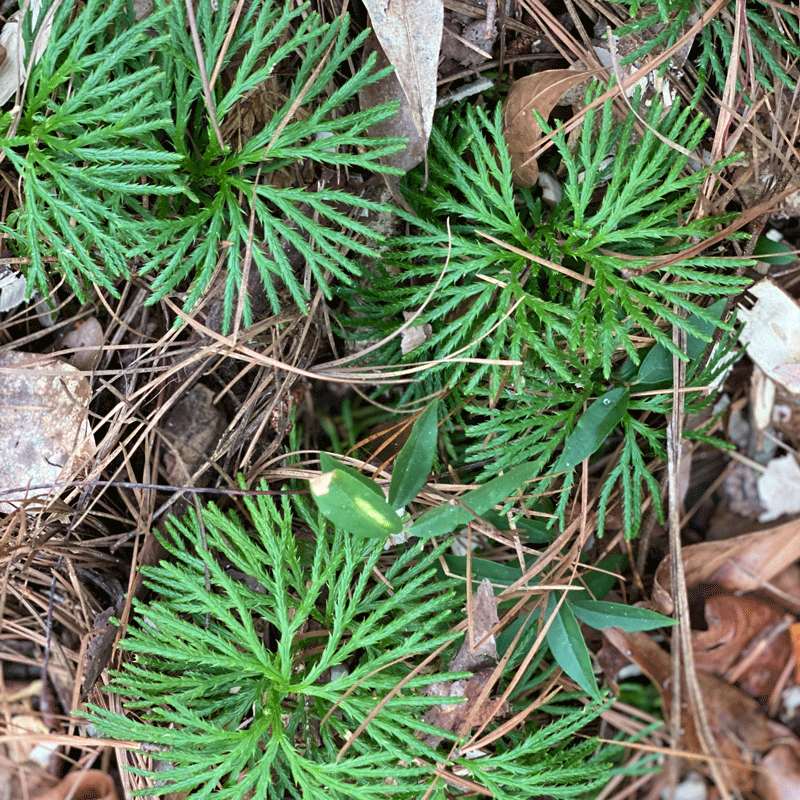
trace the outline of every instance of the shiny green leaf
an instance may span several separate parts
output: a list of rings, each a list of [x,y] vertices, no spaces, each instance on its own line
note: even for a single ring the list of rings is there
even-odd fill
[[[382,496],[378,496],[360,480],[339,467],[310,480],[311,493],[323,514],[335,524],[355,535],[370,538],[386,538],[390,535],[402,533],[402,524],[400,518]]]
[[[581,417],[566,441],[560,458],[554,467],[553,472],[560,472],[572,469],[599,449],[607,437],[622,419],[629,404],[629,391],[622,387],[618,387],[607,392],[592,403]]]
[[[429,475],[435,454],[437,440],[438,402],[435,401],[426,407],[414,424],[410,436],[396,458],[389,489],[388,498],[390,506],[396,509],[401,508],[414,499]]]

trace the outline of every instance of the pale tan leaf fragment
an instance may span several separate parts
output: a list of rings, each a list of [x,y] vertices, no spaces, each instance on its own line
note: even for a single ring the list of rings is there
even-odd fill
[[[800,796],[800,760],[795,752],[789,746],[781,744],[771,749],[769,753],[763,758],[757,780],[757,789],[759,796],[765,800],[797,800]]]
[[[471,606],[468,610],[470,622],[467,633],[459,651],[449,663],[449,669],[454,672],[480,669],[497,663],[497,652],[494,631],[499,623],[497,611],[497,600],[494,596],[491,581],[484,579],[473,596]]]
[[[393,72],[381,79],[366,86],[359,91],[359,102],[361,110],[369,109],[394,101],[400,101],[398,111],[393,115],[369,127],[369,135],[375,137],[404,138],[408,140],[404,149],[381,158],[383,164],[395,167],[407,172],[422,162],[426,155],[430,128],[426,133],[419,130],[414,118],[409,100],[404,91],[395,72]],[[365,42],[362,59],[364,60],[373,52],[377,53],[376,69],[382,69],[390,64],[373,31]]]
[[[411,326],[403,331],[401,342],[401,352],[405,355],[428,340],[432,334],[432,326],[426,323]],[[404,321],[407,321],[414,316],[414,312],[409,312],[403,311]]]
[[[372,23],[372,27],[388,60],[395,67],[395,74],[408,101],[408,112],[421,139],[426,148],[431,129],[436,100],[437,67],[442,37],[444,8],[442,0],[364,0]]]
[[[784,515],[793,515],[800,512],[800,468],[795,457],[791,452],[785,455],[771,459],[767,465],[766,471],[758,477],[757,482],[760,503],[764,510],[759,517],[759,522],[769,522],[777,519]]]
[[[585,73],[566,69],[545,71],[521,79],[515,82],[510,91],[504,106],[503,115],[504,136],[511,160],[515,183],[523,187],[531,187],[537,183],[538,167],[530,155],[543,132],[533,112],[537,112],[546,120],[555,106],[559,105],[563,94],[571,87],[585,79]]]
[[[0,32],[0,46],[5,52],[5,58],[0,65],[0,105],[5,104],[21,87],[27,76],[28,60],[22,36],[22,9],[11,15]],[[36,35],[33,64],[40,59],[50,38],[53,17],[61,1],[55,0],[47,11],[47,15]],[[42,4],[41,0],[31,0],[29,10],[32,15],[32,28],[35,26],[41,11]]]
[[[88,408],[91,395],[90,383],[74,367],[57,358],[36,356],[18,351],[0,352],[0,490],[20,487],[58,484],[73,480],[87,465],[96,449],[93,435],[88,422]],[[0,496],[0,511],[8,512],[14,510],[22,499],[51,495],[53,490],[41,489],[36,491]]]
[[[739,317],[744,323],[741,335],[741,342],[747,345],[747,355],[773,380],[781,385],[792,394],[800,396],[800,308],[794,299],[768,278],[760,281],[747,291],[758,299],[752,309],[740,304]]]

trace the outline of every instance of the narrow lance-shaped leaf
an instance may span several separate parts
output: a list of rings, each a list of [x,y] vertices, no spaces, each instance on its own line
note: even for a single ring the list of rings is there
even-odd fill
[[[396,509],[401,508],[414,499],[430,473],[435,453],[437,438],[438,402],[433,402],[426,408],[415,422],[409,437],[396,459],[389,488],[388,499],[390,505]]]
[[[530,465],[526,463],[512,469],[505,474],[489,481],[479,488],[468,492],[456,501],[432,509],[421,516],[411,528],[410,534],[424,539],[439,535],[445,535],[457,527],[474,520],[475,515],[480,516],[486,513],[494,506],[504,501],[527,481],[534,478]]]
[[[554,591],[549,594],[546,610],[546,619],[554,617],[546,633],[546,639],[553,657],[566,674],[576,682],[582,689],[595,698],[599,698],[600,693],[593,672],[590,655],[576,618],[566,601],[556,610],[560,594]]]
[[[311,491],[318,506],[324,515],[335,524],[355,535],[370,538],[384,538],[402,532],[402,524],[396,513],[381,496],[379,496],[360,480],[338,468],[309,480]]]
[[[570,470],[597,451],[611,432],[622,419],[628,406],[629,394],[627,388],[619,387],[606,393],[593,402],[582,416],[565,442],[563,451],[553,470],[559,472]]]
[[[676,620],[645,608],[641,608],[615,603],[581,598],[573,600],[568,598],[569,605],[575,616],[587,625],[598,630],[607,627],[618,627],[628,632],[649,630],[676,624]]]

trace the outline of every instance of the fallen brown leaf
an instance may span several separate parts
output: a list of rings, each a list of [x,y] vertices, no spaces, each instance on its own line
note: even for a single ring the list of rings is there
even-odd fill
[[[785,737],[800,749],[800,742],[787,728],[771,721],[763,714],[757,701],[740,690],[707,673],[698,672],[697,677],[705,704],[710,728],[722,757],[727,760],[732,780],[742,792],[750,791],[754,784],[753,766],[759,757],[768,751],[776,738]],[[618,628],[604,628],[602,633],[606,641],[639,667],[656,686],[661,694],[665,717],[668,723],[673,698],[671,657],[644,632],[627,633]],[[700,742],[687,698],[682,692],[680,728],[682,732],[681,745],[687,759],[691,759],[692,754],[703,755]],[[697,763],[693,768],[700,768],[703,763]]]
[[[766,696],[772,691],[791,654],[788,630],[783,630],[777,635],[770,635],[780,626],[784,624],[784,615],[774,607],[756,598],[744,596],[718,595],[705,601],[705,614],[708,630],[692,632],[695,666],[699,669],[721,677],[740,659],[747,659],[747,668],[737,681],[744,691],[754,697]],[[753,658],[747,658],[758,646],[759,652]]]
[[[530,187],[536,184],[539,172],[536,161],[530,157],[534,146],[541,136],[542,130],[533,112],[538,112],[545,120],[568,89],[585,79],[586,73],[572,70],[562,69],[543,71],[516,81],[513,85],[506,100],[503,111],[504,136],[511,160],[515,183],[523,187]]]
[[[760,532],[753,533],[719,541],[711,541],[685,547],[682,551],[687,590],[703,583],[717,584],[728,591],[744,592],[764,589],[766,583],[800,558],[800,520],[795,520]],[[670,583],[670,569],[669,556],[665,556],[657,569],[652,597],[656,610],[667,615],[672,614],[673,602],[669,589]]]

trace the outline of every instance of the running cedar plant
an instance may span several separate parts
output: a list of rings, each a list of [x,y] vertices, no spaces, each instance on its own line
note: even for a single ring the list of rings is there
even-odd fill
[[[615,122],[611,102],[586,114],[577,148],[558,135],[553,138],[565,177],[562,200],[549,209],[534,191],[514,188],[509,156],[503,140],[500,108],[491,116],[480,108],[460,108],[438,117],[431,140],[428,186],[423,192],[421,171],[408,176],[406,197],[419,216],[408,221],[415,234],[392,242],[372,283],[355,291],[341,289],[352,310],[339,321],[351,338],[381,339],[397,327],[404,311],[422,306],[434,281],[444,273],[436,292],[416,322],[431,325],[432,335],[404,358],[395,341],[387,344],[380,363],[434,361],[397,400],[404,402],[445,391],[462,435],[450,455],[476,464],[479,483],[527,463],[531,494],[544,493],[558,477],[562,490],[553,504],[540,507],[562,522],[577,467],[585,457],[615,454],[600,494],[598,516],[601,534],[613,487],[620,486],[625,534],[632,538],[640,526],[644,491],[650,493],[658,514],[663,514],[659,488],[647,462],[654,456],[664,457],[665,416],[671,407],[672,355],[687,361],[687,386],[707,386],[730,362],[735,339],[730,323],[720,321],[726,298],[749,283],[733,272],[743,261],[705,254],[682,260],[670,268],[625,278],[622,271],[645,267],[656,256],[677,253],[712,236],[723,218],[687,218],[707,171],[690,169],[687,157],[668,144],[673,141],[690,153],[699,145],[708,125],[692,104],[683,108],[677,99],[666,114],[657,99],[646,110],[635,96],[632,106],[649,124],[642,138],[634,135],[634,113],[621,125]],[[713,391],[686,394],[687,413],[697,413],[713,402]],[[722,341],[706,364],[700,356],[717,328],[722,328]],[[672,341],[672,325],[688,336],[689,354],[682,353]],[[560,265],[568,273],[551,269],[523,253]],[[496,365],[509,359],[521,362],[519,368]],[[491,239],[516,247],[513,253]],[[664,394],[636,394],[661,388]]]
[[[443,764],[485,787],[498,800],[541,795],[556,798],[582,798],[608,783],[610,750],[591,741],[571,737],[599,715],[607,702],[553,706],[550,724],[538,728],[532,717],[474,758],[448,757],[457,737],[421,721],[427,709],[452,698],[431,698],[422,689],[433,681],[465,675],[412,671],[441,646],[458,647],[452,627],[462,616],[457,591],[461,583],[436,569],[447,543],[432,548],[418,541],[387,557],[378,542],[329,525],[300,497],[277,504],[266,496],[245,498],[247,522],[212,505],[203,510],[202,525],[192,516],[170,525],[164,543],[171,558],[144,570],[155,599],[148,603],[134,602],[134,619],[121,646],[131,656],[112,680],[111,691],[123,695],[124,716],[92,706],[90,718],[104,736],[141,742],[150,755],[156,750],[161,768],[148,774],[153,785],[138,792],[149,796],[188,791],[190,797],[228,800],[332,797],[340,800],[403,798],[417,800],[430,788],[430,797],[442,800],[459,796],[438,774]],[[446,738],[437,751],[421,739],[425,732]],[[211,589],[204,588],[207,567]]]
[[[415,422],[405,444],[396,458],[386,496],[379,485],[351,467],[322,452],[320,460],[322,474],[310,482],[312,495],[320,510],[329,520],[356,536],[373,540],[382,546],[418,539],[425,541],[433,537],[446,538],[455,528],[475,522],[476,517],[490,516],[492,527],[508,530],[508,520],[493,512],[491,508],[503,502],[530,479],[529,465],[523,464],[463,495],[454,503],[445,503],[413,519],[403,508],[413,500],[426,481],[434,460],[437,441],[437,402],[424,409]],[[631,632],[671,626],[674,620],[646,609],[601,601],[614,585],[598,574],[585,577],[586,588],[568,592],[560,604],[563,592],[549,591],[545,619],[554,618],[546,634],[547,644],[556,663],[593,699],[601,699],[590,656],[577,620],[597,629],[614,625]],[[463,576],[464,581],[487,578],[496,586],[512,586],[522,577],[524,570],[519,566],[506,566],[475,556],[470,559],[443,555],[453,574]],[[525,544],[537,545],[549,538],[542,525],[523,518],[518,521],[514,534]],[[523,643],[534,645],[526,639],[537,632],[530,617],[513,623],[509,631],[525,626]],[[532,584],[547,585],[545,569]],[[568,441],[564,456],[572,453]],[[524,646],[517,649],[517,653],[529,652]]]
[[[753,76],[769,93],[774,90],[776,79],[790,88],[795,87],[795,80],[788,75],[776,54],[781,51],[793,59],[800,58],[800,21],[789,7],[756,0],[751,0],[737,8],[737,3],[729,3],[727,8],[711,17],[697,32],[700,48],[697,64],[699,74],[714,82],[716,91],[721,91],[726,84],[726,78],[732,59],[738,58],[740,65],[737,75],[736,91],[752,92],[752,86],[742,86],[742,76]],[[637,0],[610,0],[614,4],[628,7],[632,21],[616,29],[615,36],[648,32],[641,40],[641,46],[619,60],[622,66],[641,60],[654,49],[671,46],[683,35],[685,27],[693,23],[707,8],[688,0],[658,0],[653,4],[644,4]],[[734,26],[740,8],[743,13],[747,45],[734,49]],[[661,26],[660,34],[653,36],[654,26]]]
[[[278,291],[284,287],[302,309],[317,285],[329,295],[328,281],[350,284],[360,273],[357,257],[373,252],[367,241],[375,236],[347,210],[381,207],[340,190],[313,191],[275,179],[295,163],[369,171],[379,170],[378,158],[402,147],[401,141],[365,138],[365,129],[394,112],[392,105],[350,114],[340,112],[359,90],[385,73],[374,70],[374,56],[352,73],[366,35],[350,36],[347,14],[326,25],[308,4],[254,0],[244,6],[221,66],[235,68],[213,84],[217,120],[235,113],[236,104],[275,74],[286,78],[278,105],[264,127],[238,148],[219,144],[204,103],[202,82],[183,2],[155,0],[153,14],[137,24],[126,0],[63,0],[56,10],[50,39],[42,60],[33,69],[21,101],[22,113],[15,127],[10,111],[0,118],[0,148],[22,179],[18,206],[1,228],[20,255],[31,257],[27,286],[48,295],[51,280],[61,275],[82,300],[93,283],[110,291],[134,270],[153,276],[151,303],[176,290],[184,291],[184,309],[188,311],[200,299],[221,259],[226,271],[224,309],[227,327],[239,290],[252,209],[258,238],[251,257],[275,312],[279,310]],[[222,50],[235,1],[195,3],[207,74],[212,75]],[[292,253],[299,253],[312,278],[305,287],[289,261]],[[55,267],[48,267],[46,256],[58,256]],[[249,306],[244,321],[251,322]]]

